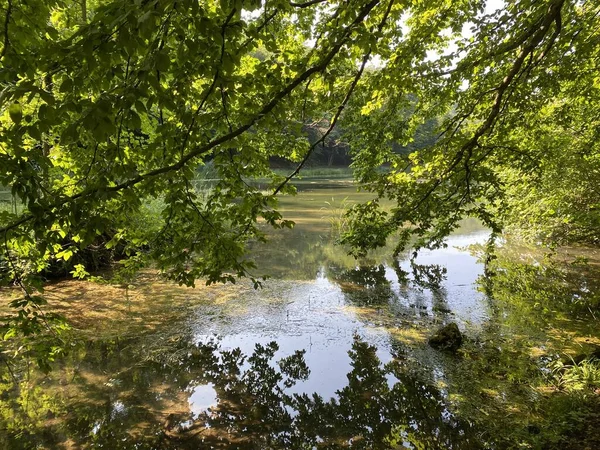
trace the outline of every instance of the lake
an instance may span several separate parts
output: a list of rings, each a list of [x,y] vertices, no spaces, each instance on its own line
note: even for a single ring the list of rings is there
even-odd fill
[[[203,448],[276,449],[355,448],[375,449],[580,448],[600,442],[593,415],[600,387],[589,381],[580,389],[568,390],[561,383],[570,369],[556,369],[565,358],[591,354],[600,343],[597,249],[566,249],[552,258],[539,251],[503,242],[494,261],[494,276],[486,273],[480,256],[490,233],[472,219],[465,220],[442,249],[422,251],[413,262],[408,252],[394,259],[390,248],[381,249],[358,262],[333,242],[347,205],[371,198],[346,180],[299,180],[299,195],[280,199],[283,216],[296,222],[295,228],[270,233],[270,243],[251,248],[257,264],[256,275],[270,275],[262,289],[256,290],[248,283],[187,289],[162,280],[151,270],[144,271],[129,285],[112,286],[66,279],[48,285],[46,295],[54,311],[64,313],[73,327],[69,339],[70,350],[47,375],[35,369],[35,363],[4,364],[0,371],[0,448]],[[426,341],[437,329],[454,321],[465,336],[459,352],[434,351]]]

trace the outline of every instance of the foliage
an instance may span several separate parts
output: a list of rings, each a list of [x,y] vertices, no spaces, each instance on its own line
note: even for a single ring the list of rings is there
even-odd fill
[[[354,224],[343,239],[360,254],[370,247],[381,245],[385,236],[407,223],[412,224],[412,230],[404,234],[398,249],[409,243],[411,234],[419,238],[418,246],[437,247],[464,215],[477,217],[497,233],[507,224],[523,228],[529,237],[558,241],[598,242],[598,147],[596,113],[600,92],[595,70],[591,68],[598,55],[600,42],[595,30],[598,25],[598,5],[594,2],[567,2],[559,0],[543,2],[517,1],[491,13],[479,9],[471,20],[471,36],[459,35],[465,24],[457,14],[459,3],[426,21],[419,21],[418,14],[408,17],[408,31],[393,49],[390,58],[382,69],[369,75],[368,89],[358,91],[352,102],[353,137],[350,142],[355,153],[354,167],[359,180],[375,192],[394,201],[397,205],[392,214],[377,217],[383,238],[373,240],[364,230],[363,222],[378,216],[357,206],[350,216]],[[433,146],[405,155],[394,154],[386,144],[391,140],[409,139],[418,123],[435,116],[443,118],[439,128],[440,137]],[[403,118],[401,109],[416,96],[416,105],[410,118]],[[390,163],[392,171],[382,176],[373,171],[373,166]],[[433,42],[438,43],[437,55],[423,55]],[[439,33],[435,39],[429,34],[437,25]],[[454,40],[456,47],[446,49],[445,44]]]
[[[531,136],[532,139],[539,140],[536,146],[530,144],[524,139],[525,145],[534,150],[529,168],[511,167],[498,172],[506,188],[508,207],[506,214],[507,231],[531,241],[540,241],[553,244],[567,244],[575,242],[597,245],[600,241],[598,230],[600,226],[600,192],[596,181],[600,175],[600,160],[594,132],[581,137],[569,129],[570,125],[558,126],[565,120],[570,121],[574,120],[561,118],[565,105],[550,109],[559,110],[545,119],[552,125],[546,125],[545,136]],[[598,126],[586,118],[587,126],[597,130]],[[538,157],[540,153],[546,154],[544,158]],[[569,109],[578,107],[571,104]]]
[[[558,359],[553,366],[553,373],[557,386],[568,391],[579,391],[600,389],[600,365],[597,359],[596,358],[585,359],[579,363],[573,362],[566,364]]]
[[[80,20],[70,28],[60,14],[69,2],[45,3],[36,14],[40,22],[25,35],[26,18],[16,13],[26,6],[11,0],[6,5],[8,24],[3,50],[4,106],[8,112],[3,124],[6,137],[1,182],[11,186],[29,210],[23,217],[4,215],[2,232],[10,237],[6,247],[29,245],[38,247],[39,259],[53,254],[68,261],[77,248],[62,249],[61,238],[71,234],[82,249],[109,228],[117,228],[110,246],[122,241],[137,246],[152,242],[150,258],[180,283],[190,284],[203,275],[209,282],[229,280],[247,274],[251,264],[242,257],[245,242],[263,237],[256,224],[259,217],[276,227],[287,225],[275,208],[274,193],[286,189],[282,178],[269,169],[269,157],[278,156],[300,161],[308,149],[300,130],[303,124],[289,114],[301,105],[304,115],[314,115],[316,111],[325,111],[345,99],[344,90],[352,90],[351,77],[333,85],[333,76],[352,72],[350,59],[338,54],[347,50],[370,52],[369,29],[360,28],[366,19],[383,24],[391,12],[374,1],[337,17],[338,26],[310,53],[304,46],[316,8],[298,8],[281,1],[270,4],[256,17],[247,15],[261,5],[254,2],[239,3],[150,1],[105,3],[96,8],[89,23]],[[164,202],[162,229],[150,234],[129,228],[128,215],[135,213],[145,199],[160,196]],[[208,199],[200,199],[190,185],[196,164],[211,160],[221,180]],[[268,177],[272,180],[271,194],[264,195],[245,182],[246,177]],[[254,52],[260,46],[269,50],[262,60],[255,57]],[[24,53],[19,51],[32,36],[38,40]],[[44,237],[33,230],[51,229]],[[306,92],[295,95],[298,86]],[[288,129],[281,135],[281,124]]]
[[[497,233],[506,222],[541,224],[536,234],[595,241],[598,221],[598,191],[593,181],[598,165],[597,127],[594,121],[600,90],[594,65],[599,49],[597,3],[519,0],[490,13],[484,0],[463,0],[443,3],[372,0],[291,2],[284,0],[0,0],[3,30],[0,40],[0,185],[9,187],[24,209],[0,210],[2,281],[16,281],[26,289],[20,315],[28,321],[27,302],[41,286],[39,274],[61,260],[69,273],[78,263],[76,255],[90,248],[114,249],[129,269],[153,262],[164,274],[182,284],[192,285],[200,278],[210,283],[250,276],[258,287],[261,279],[245,250],[249,244],[266,240],[260,221],[278,229],[292,225],[278,210],[278,195],[296,191],[289,183],[321,146],[337,141],[339,131],[352,149],[356,180],[395,205],[388,213],[381,199],[353,207],[343,239],[356,256],[385,245],[390,235],[401,229],[397,253],[416,235],[418,246],[438,247],[464,215],[476,216]],[[217,181],[207,190],[196,190],[197,168],[209,167]],[[520,193],[535,186],[547,202],[537,207]],[[279,159],[295,165],[285,177],[272,170],[271,161]],[[144,204],[154,204],[159,210],[146,227]],[[583,183],[554,182],[567,173]],[[256,178],[269,180],[265,190],[248,181]]]

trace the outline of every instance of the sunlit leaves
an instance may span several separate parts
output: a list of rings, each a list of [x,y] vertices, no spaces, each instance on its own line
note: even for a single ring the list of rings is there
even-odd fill
[[[370,189],[399,203],[395,214],[386,220],[390,231],[412,222],[412,234],[421,238],[420,243],[435,242],[452,230],[460,216],[475,215],[494,230],[501,230],[503,223],[515,223],[528,231],[544,229],[545,238],[594,242],[597,238],[591,230],[598,217],[592,205],[597,203],[596,188],[570,182],[576,174],[593,173],[597,170],[583,155],[597,153],[597,147],[587,130],[594,129],[595,117],[582,106],[581,100],[597,108],[599,98],[593,87],[594,71],[588,71],[589,60],[599,52],[597,39],[582,37],[589,29],[597,26],[597,7],[585,2],[577,6],[558,1],[543,5],[522,1],[488,14],[482,14],[484,4],[453,3],[447,10],[423,3],[411,10],[406,23],[406,37],[398,45],[388,63],[373,75],[362,96],[356,96],[356,112],[351,117],[351,131],[357,173]],[[410,124],[436,116],[442,120],[437,130],[438,139],[424,150],[408,155],[395,155],[390,150],[394,141],[378,130],[389,126],[385,119],[404,98],[410,106]],[[458,51],[433,59],[426,51],[444,43],[448,27],[456,32],[469,25],[475,37],[458,38]],[[560,223],[558,227],[543,217],[548,204],[561,204]],[[548,106],[564,103],[573,106],[570,112],[548,113]],[[392,169],[381,176],[371,168],[375,165],[389,165]],[[527,223],[523,213],[527,210],[541,213]],[[543,191],[535,186],[540,177],[545,181]],[[370,90],[377,93],[377,104],[370,95]],[[384,229],[387,223],[379,222],[379,228]],[[576,78],[579,91],[573,89]],[[561,186],[560,179],[570,186]],[[395,128],[403,129],[401,121]],[[554,228],[557,233],[545,231]]]
[[[311,3],[300,7],[285,1],[183,0],[56,2],[11,0],[14,7],[2,52],[0,144],[0,180],[23,202],[24,216],[5,215],[0,226],[7,236],[7,253],[16,252],[22,275],[33,275],[52,261],[72,261],[92,243],[120,252],[120,257],[152,261],[173,279],[191,286],[201,276],[210,283],[251,275],[252,263],[244,259],[246,243],[265,240],[258,220],[277,228],[290,225],[277,210],[274,193],[292,193],[284,178],[273,173],[271,163],[278,158],[301,165],[315,149],[306,136],[325,140],[339,124],[353,149],[355,174],[365,187],[397,203],[391,212],[381,212],[377,202],[353,209],[353,224],[344,239],[361,255],[367,247],[382,246],[389,234],[401,228],[404,244],[414,234],[422,246],[437,246],[463,215],[475,215],[496,231],[507,217],[507,181],[516,178],[509,170],[553,172],[563,163],[574,173],[596,162],[595,136],[587,119],[597,108],[598,92],[593,62],[598,57],[597,8],[587,2],[576,5],[556,0],[543,4],[523,0],[486,15],[484,1],[426,2],[367,1]],[[597,222],[596,201],[582,202],[577,192],[564,188],[568,202],[548,202],[566,227],[583,220],[592,225]],[[216,182],[203,192],[196,190],[197,167],[211,165]],[[563,215],[560,206],[577,202],[587,206]],[[270,191],[261,191],[251,182],[255,178],[267,178]],[[581,158],[563,158],[574,141]],[[474,39],[459,34],[470,27]],[[417,152],[410,145],[422,138]],[[548,112],[553,102],[564,106]]]

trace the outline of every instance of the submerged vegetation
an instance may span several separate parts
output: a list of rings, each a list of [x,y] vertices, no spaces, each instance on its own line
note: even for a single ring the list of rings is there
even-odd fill
[[[458,378],[469,377],[473,384],[456,399],[460,409],[478,422],[484,423],[491,438],[497,439],[495,445],[499,448],[571,448],[575,449],[594,448],[600,443],[600,437],[594,429],[599,423],[600,390],[596,380],[600,372],[600,361],[596,358],[600,352],[599,322],[594,311],[598,311],[598,294],[600,286],[596,255],[590,264],[571,256],[568,261],[561,260],[561,255],[524,247],[505,245],[490,266],[491,275],[480,278],[479,285],[490,297],[492,318],[479,332],[474,340],[465,348],[464,360],[455,367]]]
[[[596,257],[561,260],[562,254],[551,256],[505,244],[490,265],[487,277],[471,255],[447,251],[461,258],[444,261],[442,252],[436,260],[449,271],[426,284],[410,273],[410,260],[371,265],[365,260],[360,267],[337,251],[319,253],[299,249],[285,271],[275,269],[284,262],[262,254],[262,265],[283,279],[272,280],[259,292],[250,284],[190,289],[159,279],[155,272],[146,272],[121,287],[74,280],[55,283],[45,290],[54,311],[64,313],[72,327],[67,339],[69,350],[46,375],[25,359],[9,361],[1,367],[0,409],[5,448],[26,448],[33,445],[89,447],[196,448],[304,448],[319,444],[324,448],[537,449],[594,448],[598,443],[598,425],[600,336],[595,315],[599,280],[595,271]],[[457,320],[464,335],[463,345],[454,352],[438,352],[427,345],[427,338],[440,324]],[[326,230],[300,222],[296,231],[305,238],[287,236],[280,249],[290,251],[289,242],[308,246],[313,239],[330,241]],[[481,272],[477,285],[482,293],[458,286],[457,270],[471,281]],[[480,320],[461,306],[465,296],[472,296],[477,308],[486,311]],[[307,274],[321,271],[316,281]],[[428,258],[416,261],[425,268]]]

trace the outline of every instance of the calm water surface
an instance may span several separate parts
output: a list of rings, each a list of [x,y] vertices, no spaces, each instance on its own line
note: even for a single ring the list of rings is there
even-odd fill
[[[507,359],[530,361],[533,347],[545,358],[552,358],[549,338],[538,331],[555,326],[546,322],[538,327],[519,321],[530,316],[501,302],[503,291],[492,297],[482,281],[484,268],[468,247],[486,242],[489,232],[470,220],[447,240],[447,248],[422,252],[412,263],[407,256],[394,259],[386,248],[358,262],[332,243],[331,230],[348,204],[370,198],[345,181],[301,181],[299,196],[281,199],[284,217],[297,221],[297,227],[273,235],[270,244],[253,249],[260,271],[272,276],[259,291],[246,285],[188,290],[149,278],[139,280],[128,290],[125,304],[122,290],[75,295],[61,294],[65,307],[83,307],[80,331],[75,333],[72,353],[47,376],[29,367],[2,372],[1,398],[0,448],[366,448],[508,448],[496,443],[476,417],[506,413],[508,406],[528,410],[530,393],[498,380],[497,366],[504,366]],[[467,337],[471,351],[456,355],[436,352],[427,345],[427,336],[448,322],[455,322]],[[515,330],[525,332],[528,344],[519,355],[504,352],[505,336],[521,336]],[[117,310],[115,318],[93,319],[92,309]],[[499,399],[499,405],[481,406],[482,392]],[[577,327],[580,338],[595,342],[597,335]],[[67,283],[48,292],[82,292]],[[542,320],[535,311],[527,310],[533,320]],[[481,377],[481,386],[471,382],[470,377]],[[120,307],[106,306],[109,299]],[[530,370],[543,370],[542,363]]]

